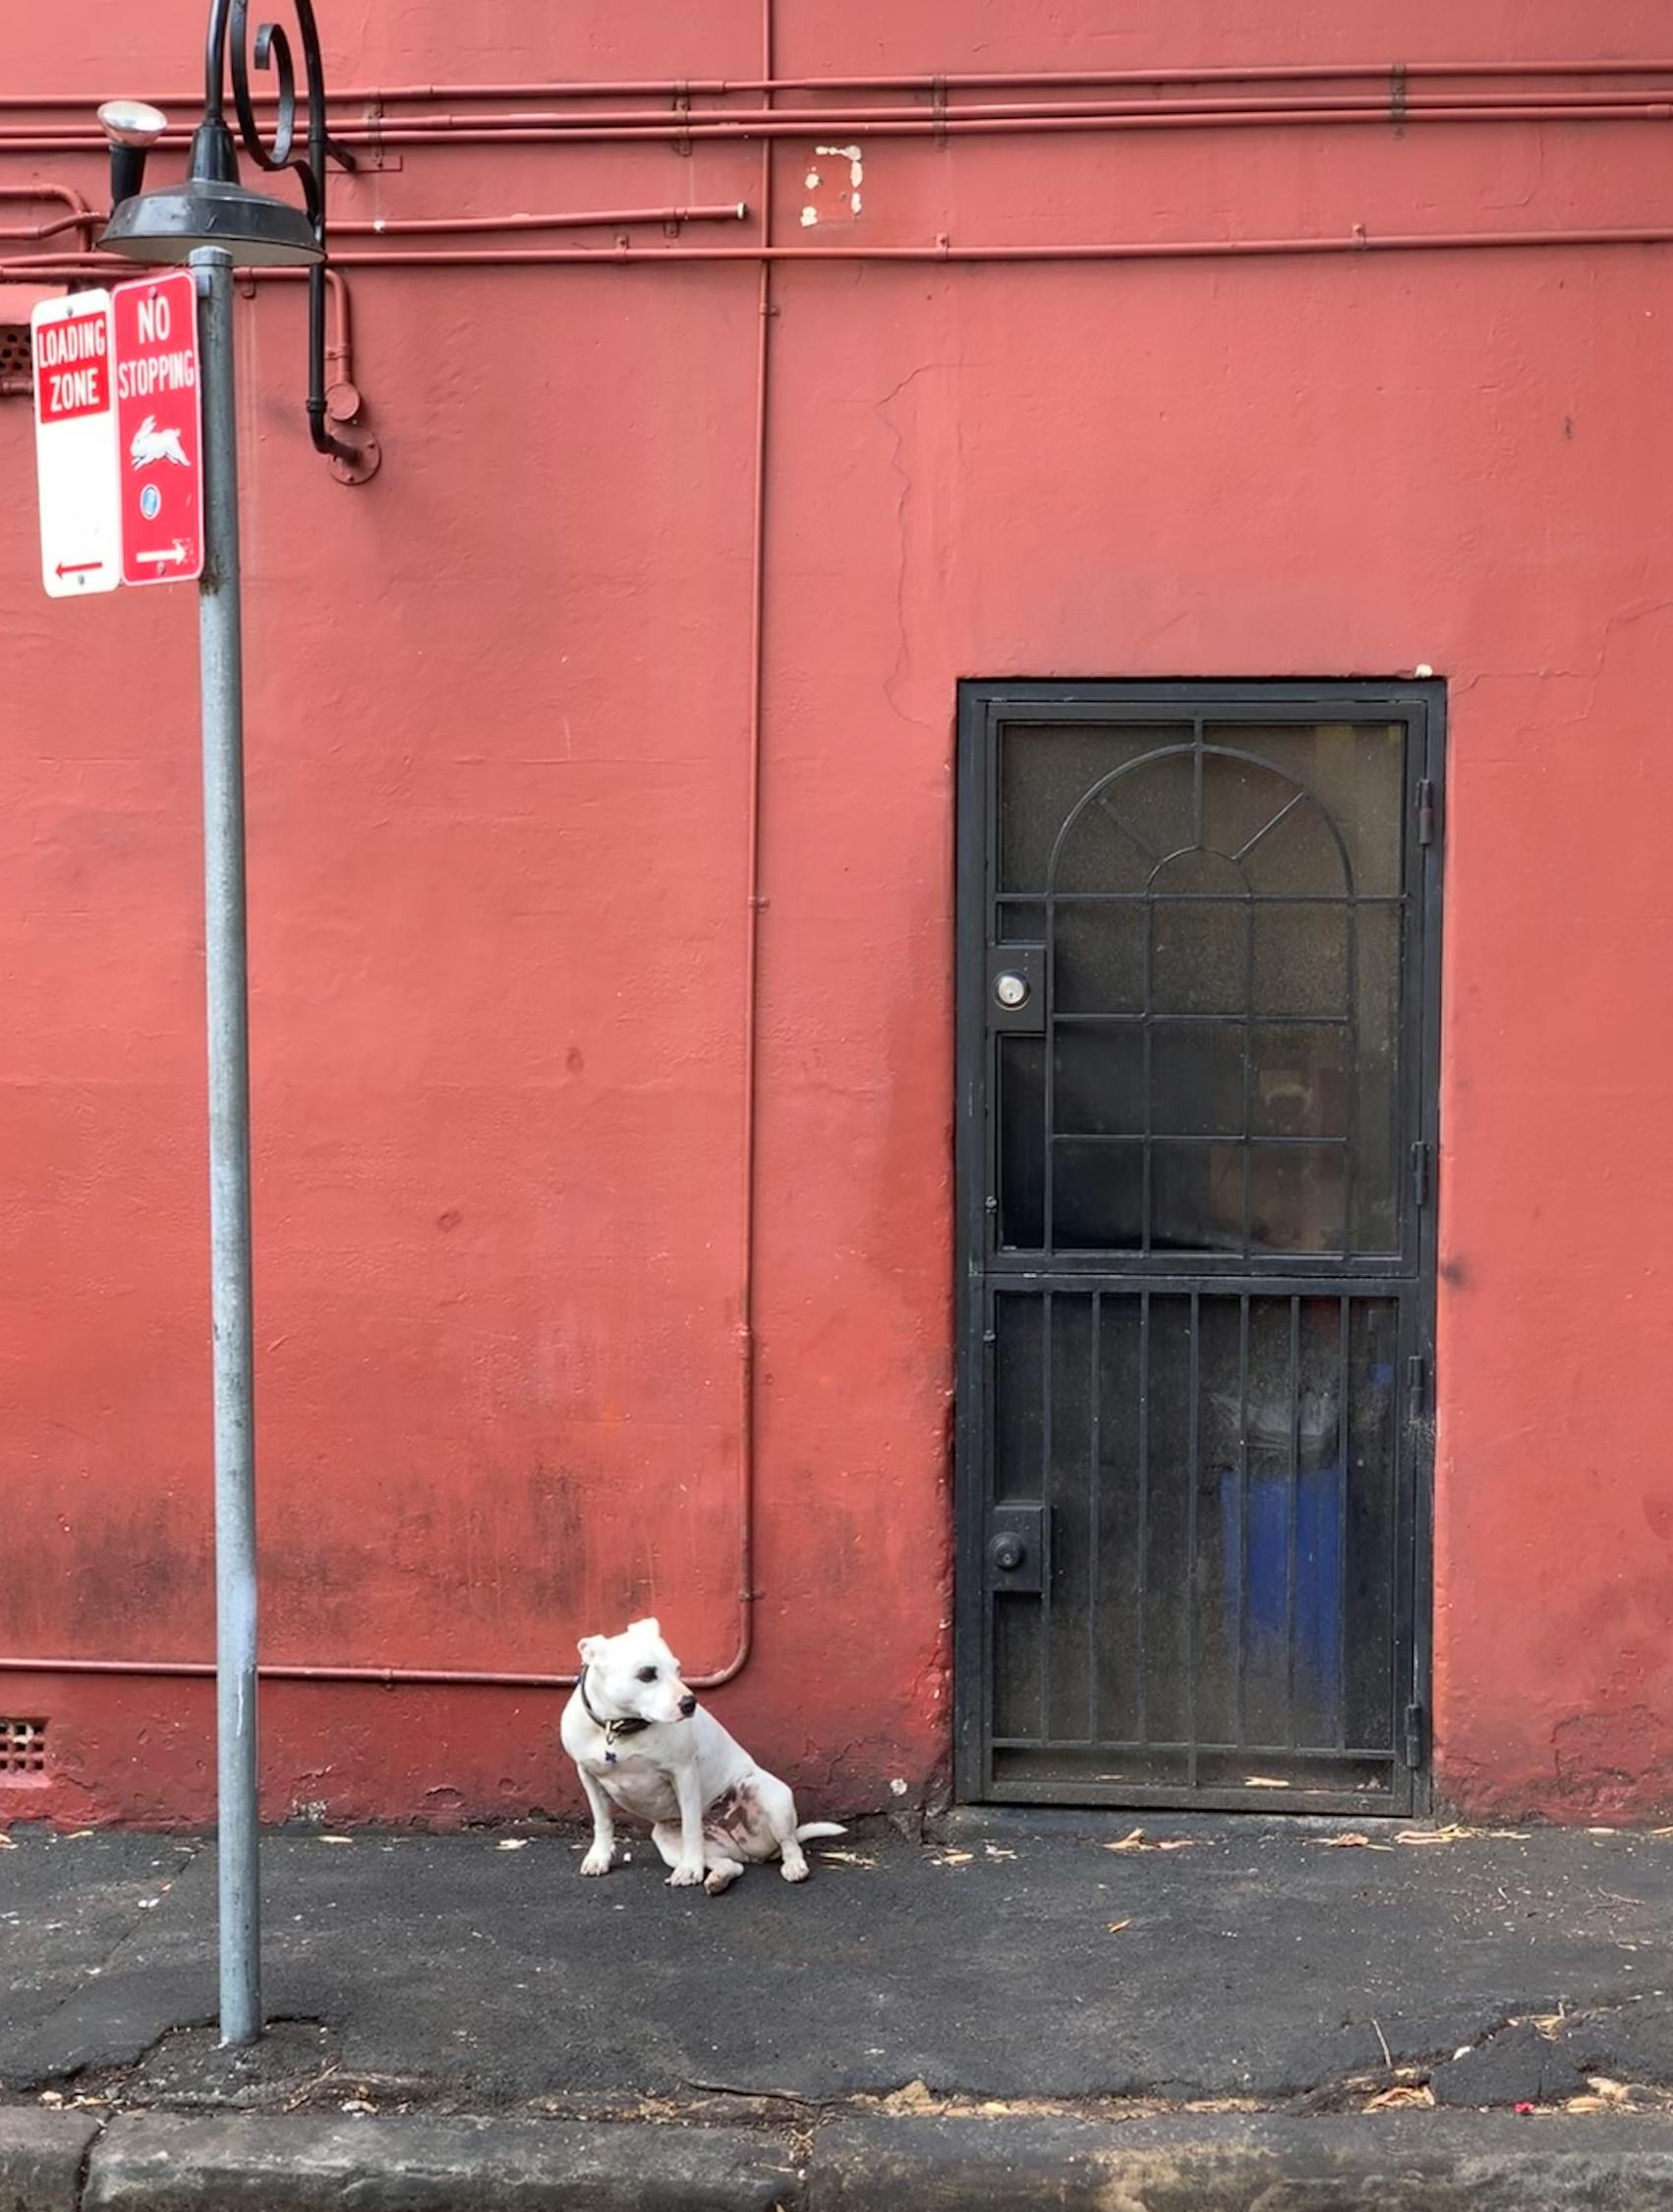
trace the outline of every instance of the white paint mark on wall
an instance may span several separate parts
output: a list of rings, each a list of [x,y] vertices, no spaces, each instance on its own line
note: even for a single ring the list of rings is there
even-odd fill
[[[823,158],[845,159],[849,164],[850,205],[853,214],[859,215],[862,204],[861,188],[863,181],[863,149],[857,145],[836,146],[821,146],[816,147],[816,154]]]
[[[813,191],[819,189],[822,180],[820,173],[816,170],[809,170],[806,175],[805,184],[806,190]]]
[[[801,211],[800,220],[803,227],[809,227],[817,222],[818,216],[816,207],[811,204],[805,204]]]

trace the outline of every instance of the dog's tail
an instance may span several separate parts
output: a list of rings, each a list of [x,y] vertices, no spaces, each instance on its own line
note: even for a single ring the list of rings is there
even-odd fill
[[[847,1830],[841,1825],[825,1822],[813,1822],[800,1825],[796,1832],[796,1840],[801,1841],[829,1837],[838,1837],[846,1834]]]

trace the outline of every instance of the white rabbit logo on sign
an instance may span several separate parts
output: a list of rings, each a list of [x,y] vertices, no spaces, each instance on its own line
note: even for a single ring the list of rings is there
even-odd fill
[[[181,444],[179,429],[172,427],[161,431],[157,429],[154,416],[147,414],[138,426],[130,445],[131,465],[138,470],[157,462],[163,462],[182,467],[191,466]]]

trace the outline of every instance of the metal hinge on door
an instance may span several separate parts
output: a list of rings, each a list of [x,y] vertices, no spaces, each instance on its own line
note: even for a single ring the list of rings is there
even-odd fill
[[[1411,1160],[1413,1199],[1415,1207],[1420,1211],[1428,1204],[1431,1191],[1431,1159],[1430,1146],[1420,1139],[1411,1146]]]
[[[1416,812],[1417,842],[1420,846],[1429,846],[1435,842],[1437,821],[1436,786],[1431,779],[1422,779],[1416,786]]]
[[[1423,1420],[1426,1394],[1426,1363],[1420,1355],[1414,1355],[1409,1359],[1407,1368],[1407,1420],[1409,1426],[1415,1426]]]
[[[1402,1754],[1404,1763],[1409,1770],[1417,1771],[1423,1765],[1424,1731],[1424,1713],[1420,1704],[1411,1703],[1404,1709]]]

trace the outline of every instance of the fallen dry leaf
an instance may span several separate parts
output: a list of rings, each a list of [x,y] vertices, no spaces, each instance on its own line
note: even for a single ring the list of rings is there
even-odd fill
[[[1173,1852],[1194,1847],[1194,1838],[1150,1839],[1143,1828],[1135,1828],[1124,1838],[1102,1845],[1106,1850],[1117,1852]]]
[[[516,1851],[527,1847],[531,1839],[526,1837],[514,1837],[499,1840],[494,1847],[501,1851]]]
[[[1631,2102],[1631,2091],[1628,2084],[1606,2077],[1587,2077],[1587,2089],[1605,2105],[1618,2106]]]
[[[961,1867],[973,1863],[974,1853],[967,1851],[948,1851],[934,1859],[933,1863],[951,1867]]]
[[[999,1861],[1014,1861],[1018,1854],[1013,1850],[989,1843],[984,1846],[985,1854],[989,1859]]]
[[[375,2113],[375,2106],[365,2099],[355,2098],[341,2102],[340,2110],[347,2114],[368,2115]]]
[[[65,2099],[62,2092],[51,2089],[40,2091],[37,2100],[42,2105],[56,2108],[64,2105]]]
[[[881,2101],[884,2110],[894,2113],[933,2110],[938,2102],[922,2078],[916,2078],[885,2096]]]
[[[817,1854],[821,1859],[846,1865],[865,1867],[875,1867],[878,1863],[876,1858],[853,1850],[841,1849],[826,1849]]]
[[[1433,2107],[1436,2101],[1433,2091],[1427,2084],[1402,2083],[1386,2089],[1370,2099],[1364,2108],[1367,2112]]]
[[[1568,2114],[1598,2114],[1616,2109],[1610,2101],[1597,2094],[1586,2094],[1573,2097],[1565,2101],[1561,2109]]]
[[[1356,1847],[1384,1851],[1393,1851],[1394,1845],[1387,1843],[1378,1842],[1362,1833],[1351,1832],[1312,1839],[1322,1847],[1335,1848]]]
[[[83,1839],[91,1836],[94,1833],[92,1829],[86,1828],[81,1830],[69,1833],[61,1839],[66,1840]]]
[[[1287,1789],[1292,1785],[1288,1779],[1259,1775],[1246,1775],[1244,1779],[1244,1786],[1251,1788],[1272,1789]]]
[[[1135,1828],[1119,1840],[1106,1843],[1103,1847],[1108,1850],[1117,1852],[1145,1849],[1145,1833],[1142,1828]]]
[[[322,1844],[335,1845],[351,1845],[355,1839],[350,1835],[331,1834],[325,1834],[320,1835],[316,1839]]]
[[[1130,1917],[1107,1924],[1107,1932],[1113,1934],[1120,1933],[1130,1927],[1131,1923]]]
[[[1504,1829],[1477,1829],[1456,1823],[1436,1829],[1404,1831],[1398,1834],[1396,1840],[1402,1843],[1419,1845],[1450,1844],[1461,1840],[1486,1838],[1496,1839],[1529,1840],[1528,1833]]]
[[[0,1849],[14,1849],[18,1848],[16,1841],[7,1834],[0,1832]]]

